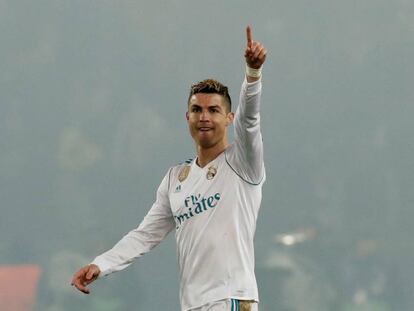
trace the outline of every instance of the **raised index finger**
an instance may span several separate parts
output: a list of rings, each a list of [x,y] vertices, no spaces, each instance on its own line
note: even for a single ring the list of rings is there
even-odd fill
[[[248,47],[251,47],[252,41],[253,43],[252,35],[252,31],[250,25],[248,25],[246,29],[247,43]]]

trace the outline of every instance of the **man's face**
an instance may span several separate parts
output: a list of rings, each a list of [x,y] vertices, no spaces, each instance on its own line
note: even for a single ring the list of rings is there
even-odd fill
[[[190,98],[189,102],[188,111],[186,115],[190,132],[197,145],[205,149],[214,147],[219,144],[227,144],[227,127],[233,120],[234,114],[227,109],[222,96],[218,94],[197,93]]]

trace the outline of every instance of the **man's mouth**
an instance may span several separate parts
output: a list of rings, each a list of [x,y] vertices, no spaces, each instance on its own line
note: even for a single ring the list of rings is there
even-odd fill
[[[199,131],[204,132],[206,132],[212,130],[212,128],[206,127],[201,127],[200,126]]]

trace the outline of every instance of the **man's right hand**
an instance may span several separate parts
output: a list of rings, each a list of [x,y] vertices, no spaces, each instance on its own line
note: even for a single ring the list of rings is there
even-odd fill
[[[89,294],[90,292],[89,288],[85,287],[97,279],[100,273],[100,270],[98,266],[93,264],[88,265],[82,268],[74,274],[73,279],[72,277],[71,285],[74,286],[80,291],[86,294]]]

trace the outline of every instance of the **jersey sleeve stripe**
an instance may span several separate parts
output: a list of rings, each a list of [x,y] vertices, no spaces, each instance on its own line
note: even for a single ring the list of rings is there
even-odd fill
[[[226,162],[236,175],[244,181],[249,184],[255,186],[257,186],[261,184],[264,178],[265,174],[264,172],[263,175],[258,183],[254,183],[249,181],[245,179],[232,167],[227,158],[227,154],[225,152],[225,158]]]

